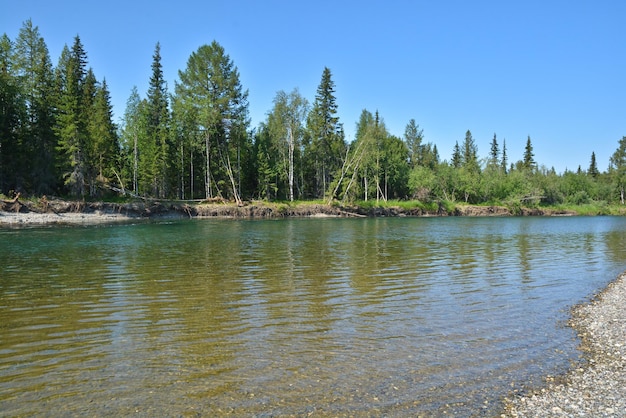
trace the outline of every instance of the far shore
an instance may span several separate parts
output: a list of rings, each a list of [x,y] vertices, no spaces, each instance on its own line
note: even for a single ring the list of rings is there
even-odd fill
[[[72,201],[42,198],[35,200],[14,199],[10,201],[0,200],[0,227],[14,227],[36,225],[78,224],[83,225],[112,223],[144,219],[225,218],[256,219],[267,219],[297,217],[418,217],[451,216],[569,216],[577,215],[573,211],[533,208],[522,208],[514,213],[508,208],[503,206],[483,206],[458,204],[451,207],[441,204],[431,204],[429,210],[419,206],[407,207],[387,205],[376,206],[323,204],[314,202],[276,203],[261,201],[247,202],[243,205],[220,201],[187,202],[183,201],[139,201],[124,203]]]

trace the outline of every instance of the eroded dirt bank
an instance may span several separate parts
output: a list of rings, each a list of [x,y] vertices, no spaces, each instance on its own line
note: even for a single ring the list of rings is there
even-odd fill
[[[140,201],[125,203],[70,201],[44,198],[35,201],[16,199],[8,201],[0,199],[0,224],[90,223],[107,222],[127,219],[144,218],[198,218],[213,217],[236,218],[273,218],[322,216],[345,217],[450,216],[512,216],[513,214],[508,208],[500,206],[475,206],[465,205],[456,207],[453,211],[448,211],[440,204],[437,210],[429,211],[420,208],[382,207],[365,208],[360,206],[343,206],[300,203],[293,205],[258,202],[249,202],[241,206],[220,202]],[[521,216],[536,216],[572,215],[574,214],[537,209],[522,209]]]

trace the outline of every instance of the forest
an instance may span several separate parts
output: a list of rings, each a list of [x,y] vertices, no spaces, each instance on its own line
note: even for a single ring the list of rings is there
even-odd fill
[[[331,70],[324,67],[315,96],[308,101],[297,89],[277,92],[264,122],[252,128],[248,113],[248,91],[240,84],[239,70],[221,45],[215,41],[199,47],[189,58],[170,92],[164,79],[159,42],[155,45],[147,94],[142,98],[135,87],[130,93],[121,123],[115,124],[106,78],[98,79],[88,63],[88,55],[78,35],[63,50],[56,65],[52,64],[48,49],[37,27],[29,19],[13,41],[5,33],[0,39],[0,193],[7,196],[17,193],[35,196],[52,195],[82,199],[106,199],[119,195],[160,199],[245,201],[255,199],[274,201],[315,200],[345,203],[401,200],[462,202],[474,204],[537,205],[623,204],[626,181],[626,137],[617,140],[617,147],[604,171],[599,170],[594,153],[574,171],[559,173],[536,162],[531,138],[527,136],[524,154],[517,159],[507,154],[507,144],[494,134],[489,151],[481,157],[470,129],[456,144],[449,160],[440,156],[436,144],[427,141],[416,119],[408,120],[402,138],[389,133],[379,112],[363,110],[357,123],[355,139],[348,144],[338,110]]]

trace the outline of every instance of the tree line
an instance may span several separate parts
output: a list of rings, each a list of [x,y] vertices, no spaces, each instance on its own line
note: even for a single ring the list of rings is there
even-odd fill
[[[43,37],[30,20],[25,22],[14,42],[5,33],[0,39],[0,193],[15,191],[36,195],[55,194],[80,198],[98,198],[115,193],[163,199],[223,199],[240,203],[247,199],[288,200],[323,199],[329,202],[384,201],[391,199],[414,199],[422,201],[463,201],[468,203],[561,204],[600,202],[624,204],[624,188],[626,184],[626,137],[621,138],[606,171],[599,171],[593,151],[587,167],[558,174],[536,162],[530,135],[521,159],[510,162],[505,140],[500,143],[495,133],[487,156],[481,158],[470,130],[455,145],[450,159],[441,159],[436,144],[425,141],[423,131],[413,118],[408,122],[402,138],[391,134],[377,111],[363,110],[356,124],[355,140],[347,142],[340,120],[331,70],[325,67],[312,104],[296,90],[278,91],[265,120],[253,129],[248,114],[248,92],[241,84],[238,69],[219,43],[204,44],[191,54],[184,69],[179,71],[173,91],[169,93],[162,69],[160,43],[155,44],[148,91],[142,98],[136,87],[131,91],[120,126],[115,123],[106,79],[98,80],[88,64],[87,54],[78,35],[71,46],[64,46],[57,65],[53,66]]]

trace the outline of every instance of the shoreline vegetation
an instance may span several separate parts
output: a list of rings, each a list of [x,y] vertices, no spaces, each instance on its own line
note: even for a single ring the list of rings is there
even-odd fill
[[[626,207],[619,205],[536,206],[528,207],[517,205],[473,205],[443,201],[425,203],[417,201],[362,202],[346,205],[330,204],[320,201],[279,202],[257,201],[248,201],[238,204],[219,199],[187,201],[173,200],[139,199],[120,202],[66,200],[58,198],[21,198],[19,194],[12,199],[6,199],[0,196],[0,226],[15,226],[61,224],[95,224],[142,219],[226,218],[247,219],[274,219],[296,217],[400,217],[491,216],[533,216],[626,215]]]

